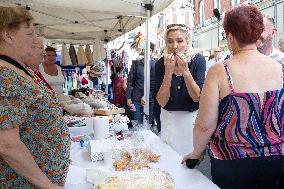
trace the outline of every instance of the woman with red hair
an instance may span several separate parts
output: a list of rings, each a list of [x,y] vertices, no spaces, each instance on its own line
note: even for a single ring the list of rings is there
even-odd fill
[[[226,33],[228,45],[233,54],[232,58],[221,63],[215,65],[210,68],[202,92],[200,102],[200,106],[194,129],[194,150],[189,154],[184,157],[183,162],[188,164],[190,159],[201,160],[203,152],[209,142],[209,154],[211,158],[211,172],[213,182],[223,189],[252,189],[257,188],[268,189],[276,189],[279,185],[280,178],[283,173],[284,137],[284,118],[283,120],[284,109],[283,66],[272,59],[258,52],[256,42],[259,38],[264,28],[262,14],[255,6],[249,5],[240,5],[233,8],[226,13],[224,20],[224,28]]]

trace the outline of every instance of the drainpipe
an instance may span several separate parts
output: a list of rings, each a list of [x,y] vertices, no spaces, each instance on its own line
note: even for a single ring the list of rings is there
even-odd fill
[[[277,15],[277,5],[276,1],[278,0],[273,0],[274,15],[275,26],[277,29],[278,24]],[[276,37],[274,37],[273,42],[275,46],[276,43]]]

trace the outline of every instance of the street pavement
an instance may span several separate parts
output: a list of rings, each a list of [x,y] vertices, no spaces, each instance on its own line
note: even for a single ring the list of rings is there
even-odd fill
[[[212,179],[211,176],[211,167],[210,158],[208,154],[208,150],[206,150],[206,152],[204,156],[204,159],[203,160],[197,168],[200,171],[208,178],[211,180]]]

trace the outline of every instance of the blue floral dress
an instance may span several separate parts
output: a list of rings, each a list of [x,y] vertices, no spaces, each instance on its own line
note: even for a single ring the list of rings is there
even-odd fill
[[[69,166],[70,144],[70,140],[69,131],[65,123],[62,118],[62,109],[59,105],[56,94],[50,90],[46,90],[47,88],[44,83],[40,83],[36,84],[18,74],[17,72],[12,69],[6,67],[0,66],[0,130],[8,129],[12,128],[19,127],[19,133],[21,141],[27,146],[35,161],[41,169],[53,183],[64,185]],[[23,189],[28,188],[37,188],[12,169],[0,156],[0,188],[19,188]],[[29,72],[34,76],[34,73],[30,70]]]

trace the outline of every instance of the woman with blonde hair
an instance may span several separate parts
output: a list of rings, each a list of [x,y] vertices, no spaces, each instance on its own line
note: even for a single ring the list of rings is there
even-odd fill
[[[0,170],[1,174],[0,181],[0,188],[39,188],[50,189],[63,188],[58,185],[63,186],[67,175],[69,165],[70,143],[69,132],[66,124],[62,119],[63,110],[59,105],[56,93],[36,71],[43,58],[43,46],[36,36],[33,26],[33,18],[30,13],[26,9],[19,7],[6,7],[0,6]]]
[[[193,126],[199,105],[198,101],[205,77],[206,61],[202,54],[197,54],[193,55],[192,52],[190,37],[187,26],[181,24],[172,24],[167,27],[166,36],[166,46],[163,57],[157,61],[155,68],[156,78],[157,100],[161,107],[161,139],[167,143],[181,155],[183,155],[193,148],[192,137],[192,132]]]

